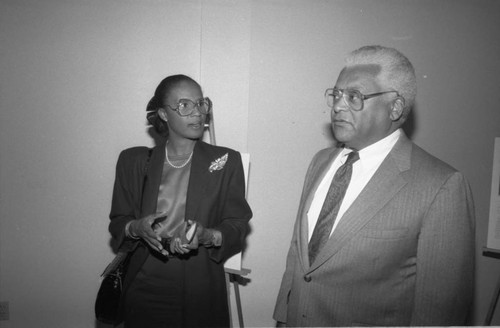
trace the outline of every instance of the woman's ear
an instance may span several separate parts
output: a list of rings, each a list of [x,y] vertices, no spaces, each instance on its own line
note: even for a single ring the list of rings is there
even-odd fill
[[[161,119],[166,122],[168,122],[168,118],[166,112],[164,108],[159,108],[158,110],[158,114]]]
[[[405,104],[404,103],[404,99],[400,97],[399,97],[395,99],[392,104],[392,108],[390,113],[390,117],[392,121],[397,121],[401,119],[404,113],[404,108]]]

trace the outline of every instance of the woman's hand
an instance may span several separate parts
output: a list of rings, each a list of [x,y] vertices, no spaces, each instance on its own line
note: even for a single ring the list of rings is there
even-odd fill
[[[138,220],[134,220],[130,223],[129,228],[129,232],[131,236],[140,238],[144,240],[151,248],[159,252],[165,256],[169,254],[167,250],[164,249],[161,243],[161,237],[153,230],[152,225],[157,218],[160,218],[166,215],[165,211],[158,213],[152,214]]]
[[[170,241],[170,251],[173,255],[174,253],[183,254],[187,254],[192,250],[198,248],[198,243],[196,235],[191,242],[192,243],[186,244],[182,242],[186,240],[186,230],[189,222],[183,222],[174,232],[172,237]],[[190,224],[194,223],[191,220],[189,223]]]
[[[197,249],[201,246],[208,247],[217,247],[221,246],[222,240],[222,236],[220,232],[214,229],[209,229],[205,228],[198,222],[192,220],[188,220],[176,229],[170,243],[170,249],[171,253],[177,253],[184,254],[188,253],[192,250]],[[191,225],[196,224],[196,230],[195,234],[190,243],[183,243],[186,239],[186,228],[188,224]]]

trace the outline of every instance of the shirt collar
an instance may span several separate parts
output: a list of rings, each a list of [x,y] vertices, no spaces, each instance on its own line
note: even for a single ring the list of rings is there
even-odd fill
[[[367,147],[366,147],[359,151],[359,156],[361,161],[370,161],[374,159],[380,158],[384,158],[390,151],[396,143],[399,138],[401,134],[401,129],[397,129],[392,133],[384,138]],[[344,148],[341,154],[341,162],[342,164],[346,161],[348,153],[352,152],[352,149]]]

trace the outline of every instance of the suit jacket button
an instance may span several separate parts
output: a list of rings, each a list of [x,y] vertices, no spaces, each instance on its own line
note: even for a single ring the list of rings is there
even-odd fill
[[[312,280],[311,276],[307,275],[304,276],[304,281],[306,282],[310,282]]]

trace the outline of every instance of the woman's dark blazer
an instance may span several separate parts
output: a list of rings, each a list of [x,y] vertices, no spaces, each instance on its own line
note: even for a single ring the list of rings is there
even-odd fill
[[[192,253],[184,263],[185,267],[184,286],[186,298],[183,306],[186,325],[229,325],[229,315],[227,302],[226,285],[223,264],[226,259],[242,250],[249,227],[248,222],[253,215],[245,197],[245,182],[240,153],[227,148],[210,145],[201,141],[197,141],[194,148],[190,172],[186,203],[185,218],[199,221],[205,228],[213,228],[222,232],[222,246],[217,248],[200,248]],[[125,291],[152,251],[143,242],[133,241],[125,237],[124,228],[128,222],[156,212],[158,193],[165,157],[165,142],[153,148],[148,162],[148,147],[136,147],[125,150],[120,154],[117,165],[109,227],[115,245],[120,245],[121,249],[131,249],[134,243],[139,243],[130,262],[124,284]],[[223,159],[227,153],[227,161],[222,165]]]

